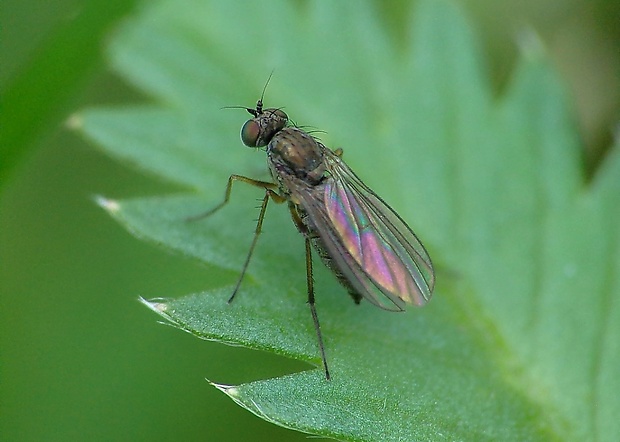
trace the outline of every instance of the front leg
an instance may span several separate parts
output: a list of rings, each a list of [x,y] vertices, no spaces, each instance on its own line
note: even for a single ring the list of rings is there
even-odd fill
[[[227,303],[231,303],[238,291],[247,269],[259,236],[262,231],[262,226],[268,203],[270,198],[274,200],[274,202],[279,203],[286,201],[286,198],[285,198],[274,191],[270,188],[265,188],[265,195],[262,201],[261,207],[256,226],[253,239],[240,275],[234,290]]]

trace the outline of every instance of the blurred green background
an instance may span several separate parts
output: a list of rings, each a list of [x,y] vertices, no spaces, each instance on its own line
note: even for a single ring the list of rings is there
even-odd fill
[[[109,34],[126,15],[136,13],[140,5],[127,1],[95,1],[59,0],[45,3],[28,0],[6,0],[2,2],[0,152],[0,440],[306,440],[306,436],[271,425],[242,410],[204,380],[206,375],[216,382],[238,383],[305,368],[298,363],[262,353],[204,342],[169,327],[158,326],[156,316],[137,302],[137,297],[178,296],[202,289],[208,273],[203,266],[134,239],[92,202],[93,194],[127,198],[171,189],[108,159],[63,126],[68,115],[85,106],[146,100],[109,72],[101,53]],[[477,27],[498,95],[509,77],[523,30],[537,31],[573,95],[584,144],[587,168],[593,173],[610,143],[620,115],[620,1],[561,0],[497,2],[490,0],[460,0]],[[412,2],[401,1],[377,2],[384,21],[397,38]]]

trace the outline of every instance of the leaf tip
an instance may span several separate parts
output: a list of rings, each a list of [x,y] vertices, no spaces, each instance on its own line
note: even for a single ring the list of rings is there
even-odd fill
[[[214,382],[209,381],[210,385],[211,385],[216,388],[230,397],[234,399],[234,398],[238,397],[238,388],[235,386],[222,384],[218,384]]]
[[[82,115],[78,113],[75,113],[71,115],[65,120],[65,125],[68,129],[77,131],[81,129],[82,128],[84,124],[84,120]]]
[[[520,52],[524,58],[532,60],[537,60],[544,57],[545,51],[544,45],[538,33],[533,29],[528,27],[521,30],[518,34],[516,39]]]
[[[115,214],[119,212],[121,207],[119,202],[115,200],[104,197],[100,195],[95,195],[93,198],[97,205],[98,205],[109,213],[111,214]]]
[[[161,315],[165,315],[170,305],[162,299],[158,299],[148,300],[142,297],[139,297],[139,301],[150,309],[157,313]]]

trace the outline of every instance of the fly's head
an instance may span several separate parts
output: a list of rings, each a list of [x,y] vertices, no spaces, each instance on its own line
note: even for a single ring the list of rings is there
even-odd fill
[[[267,109],[263,109],[263,105],[262,100],[259,100],[255,109],[247,108],[247,111],[254,116],[244,124],[241,130],[241,138],[243,143],[248,147],[256,148],[265,146],[270,142],[274,135],[285,127],[288,122],[288,117],[286,113],[279,109],[271,108]]]

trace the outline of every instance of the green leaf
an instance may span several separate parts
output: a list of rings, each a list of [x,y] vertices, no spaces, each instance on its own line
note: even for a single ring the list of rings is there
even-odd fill
[[[74,119],[84,133],[109,153],[192,191],[172,195],[118,201],[102,198],[98,202],[134,234],[233,272],[228,279],[213,278],[205,291],[174,300],[145,301],[146,305],[179,327],[199,337],[264,350],[305,361],[319,368],[278,378],[232,386],[213,384],[242,406],[268,421],[301,431],[344,440],[572,440],[613,441],[620,432],[620,341],[620,153],[617,145],[590,184],[582,179],[581,147],[563,88],[535,40],[525,41],[513,79],[499,102],[494,99],[471,28],[456,7],[444,1],[422,1],[411,15],[408,40],[396,46],[367,2],[323,2],[314,0],[297,7],[290,2],[165,1],[149,7],[119,30],[110,46],[110,61],[119,73],[154,98],[157,104],[119,109],[91,109]],[[306,298],[303,242],[283,206],[270,205],[256,252],[235,302],[227,303],[252,238],[259,190],[235,183],[230,204],[212,216],[189,223],[186,219],[220,203],[227,178],[232,172],[266,180],[263,156],[239,147],[238,130],[247,117],[222,106],[254,104],[271,70],[275,72],[264,97],[267,106],[283,106],[297,123],[328,130],[320,136],[327,146],[345,148],[345,160],[412,225],[428,247],[438,267],[436,294],[429,306],[395,315],[364,303],[356,307],[328,271],[315,265],[317,305],[333,380],[325,381]]]
[[[99,45],[103,34],[109,31],[110,25],[133,9],[135,2],[124,0],[91,0],[77,8],[70,6],[59,15],[64,17],[33,54],[28,57],[28,62],[13,71],[9,84],[3,85],[2,106],[11,112],[0,112],[0,145],[2,156],[0,164],[0,186],[4,185],[13,169],[30,149],[37,147],[37,143],[45,132],[59,124],[66,116],[66,112],[75,105],[75,97],[92,75],[93,70],[101,63]],[[4,67],[11,66],[14,60],[5,60]],[[65,5],[57,5],[62,10]]]

